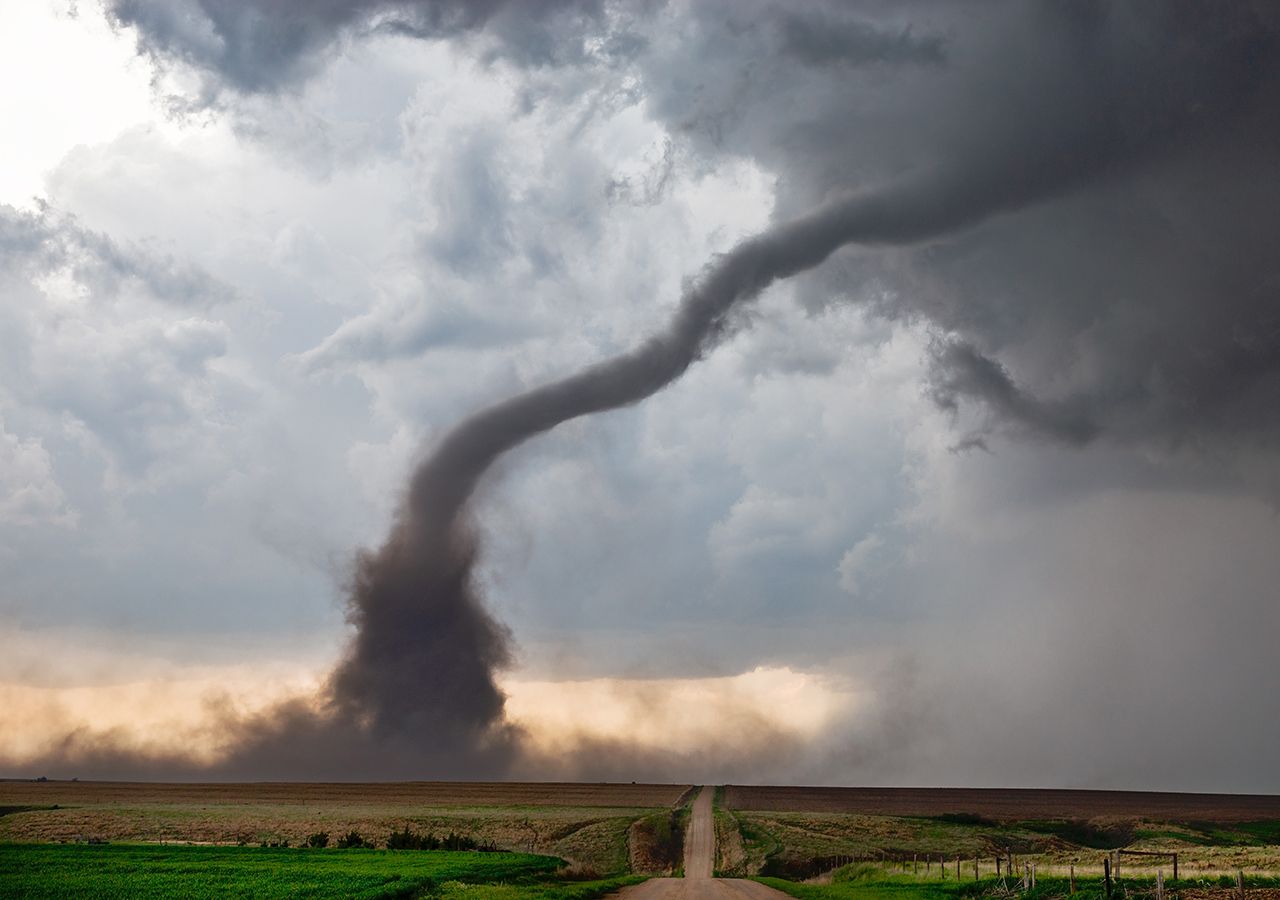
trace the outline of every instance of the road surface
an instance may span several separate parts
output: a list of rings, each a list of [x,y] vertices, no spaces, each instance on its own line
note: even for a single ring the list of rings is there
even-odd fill
[[[703,786],[693,804],[691,817],[685,837],[684,878],[656,878],[624,890],[615,896],[620,900],[722,900],[778,900],[786,895],[753,881],[738,879],[718,879],[712,877],[715,855],[715,836],[712,811],[713,789]]]

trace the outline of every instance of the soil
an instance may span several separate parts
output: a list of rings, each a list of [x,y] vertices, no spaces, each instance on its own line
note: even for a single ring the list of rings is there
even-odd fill
[[[163,804],[168,805],[205,804],[328,804],[401,805],[439,808],[453,806],[672,807],[690,786],[610,783],[474,783],[452,782],[355,783],[162,783],[0,780],[0,806],[74,806]]]
[[[777,812],[852,813],[892,816],[930,816],[965,813],[1004,822],[1052,819],[1145,818],[1161,821],[1188,821],[1226,823],[1280,819],[1280,796],[1067,790],[1007,789],[834,788],[806,787],[728,786],[723,803],[728,809]]]

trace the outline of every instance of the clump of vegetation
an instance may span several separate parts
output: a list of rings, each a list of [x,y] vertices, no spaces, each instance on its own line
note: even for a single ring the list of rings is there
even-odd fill
[[[311,848],[320,849],[326,848],[329,843],[330,837],[329,833],[325,831],[321,831],[309,835],[306,840],[306,846]]]
[[[287,848],[290,846],[290,842],[286,839],[266,839],[262,841],[260,846],[264,848]]]
[[[357,830],[351,830],[346,834],[338,838],[336,845],[339,849],[347,849],[368,847],[372,847]]]
[[[1102,827],[1090,822],[1078,820],[1051,820],[1049,821],[1031,821],[1020,823],[1024,829],[1037,833],[1051,835],[1078,846],[1096,849],[1115,849],[1124,847],[1133,842],[1135,835],[1131,824],[1114,824],[1107,827]]]
[[[442,842],[432,833],[423,834],[415,832],[406,824],[402,831],[391,833],[388,837],[386,845],[389,850],[439,850]]]

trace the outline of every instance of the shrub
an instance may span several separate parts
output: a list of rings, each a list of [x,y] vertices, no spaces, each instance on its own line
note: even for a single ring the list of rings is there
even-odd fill
[[[306,840],[306,846],[313,848],[321,849],[328,846],[330,836],[328,832],[323,831],[310,834]]]
[[[402,831],[391,833],[387,840],[387,848],[394,850],[437,850],[441,848],[441,841],[432,833],[423,834],[415,832],[406,824]]]
[[[345,835],[338,838],[336,846],[341,849],[358,848],[371,846],[358,831],[352,830]]]

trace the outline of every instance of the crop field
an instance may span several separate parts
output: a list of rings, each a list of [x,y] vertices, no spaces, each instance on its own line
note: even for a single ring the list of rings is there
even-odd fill
[[[889,873],[923,883],[944,875],[955,881],[957,859],[961,881],[983,878],[1034,864],[1044,877],[1068,876],[1073,867],[1080,876],[1101,877],[1104,858],[1119,851],[1177,854],[1182,877],[1213,878],[1241,871],[1260,879],[1280,875],[1280,798],[1264,796],[1200,795],[1078,791],[776,788],[729,786],[718,793],[717,827],[721,849],[718,869],[732,875],[780,875],[797,880],[827,872],[850,860],[878,863]],[[1122,853],[1118,860],[1123,874],[1153,878],[1158,870],[1171,875],[1172,857]]]
[[[217,898],[227,897],[278,898],[304,896],[312,898],[381,898],[465,896],[471,898],[542,897],[548,900],[596,897],[633,879],[621,878],[574,883],[555,878],[560,861],[546,856],[501,853],[334,850],[185,846],[0,844],[0,885],[6,898]]]
[[[390,834],[405,828],[443,838],[450,832],[499,849],[559,856],[580,869],[607,874],[629,872],[628,831],[637,820],[680,803],[689,786],[618,784],[474,784],[446,783],[364,784],[166,784],[0,781],[0,842],[72,842],[185,843],[219,845],[304,844],[311,835],[325,832],[334,838],[352,831],[380,847]]]

